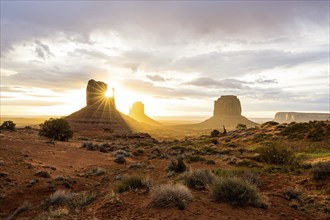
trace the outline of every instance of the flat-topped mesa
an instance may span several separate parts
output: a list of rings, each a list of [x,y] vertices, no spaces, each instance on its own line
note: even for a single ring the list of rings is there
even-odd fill
[[[291,112],[278,112],[275,114],[274,121],[281,123],[300,122],[307,122],[317,120],[315,121],[330,120],[330,114],[328,113],[309,113]]]
[[[89,79],[86,89],[86,101],[87,107],[96,103],[100,103],[105,97],[105,94],[107,90],[107,86],[108,87],[106,83],[98,81],[95,81],[96,80],[92,79],[90,81]]]
[[[227,96],[222,96],[215,101],[214,102],[214,110],[213,115],[214,117],[233,116],[240,116],[242,111],[241,106],[241,104],[239,100],[236,96],[230,95],[225,95]]]
[[[154,126],[158,126],[162,125],[158,122],[154,120],[145,114],[144,108],[144,104],[142,102],[138,101],[139,102],[135,102],[130,109],[129,114],[130,117],[138,121],[148,125]]]
[[[253,127],[257,125],[257,124],[251,121],[245,117],[241,115],[242,111],[240,100],[235,96],[233,95],[225,95],[217,99],[214,103],[213,117],[210,118],[199,124],[200,127],[212,129],[223,129],[223,127],[231,129],[235,129],[238,124],[243,124],[247,126],[248,127]]]
[[[140,102],[135,102],[132,106],[130,110],[129,115],[130,116],[134,118],[134,116],[139,116],[137,117],[145,115],[144,109],[144,105],[143,103],[139,101]]]

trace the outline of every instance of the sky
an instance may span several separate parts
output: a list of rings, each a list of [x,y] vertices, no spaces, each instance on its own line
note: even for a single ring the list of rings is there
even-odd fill
[[[252,118],[272,118],[277,111],[318,112],[329,112],[329,50],[329,1],[241,1],[64,1],[1,1],[1,116],[18,115],[67,115],[85,106],[86,100],[85,89],[89,79],[106,82],[110,88],[115,87],[117,109],[127,114],[131,105],[138,100],[145,104],[145,112],[151,116],[207,117],[212,116],[214,101],[222,95],[236,95],[241,100],[243,115]]]

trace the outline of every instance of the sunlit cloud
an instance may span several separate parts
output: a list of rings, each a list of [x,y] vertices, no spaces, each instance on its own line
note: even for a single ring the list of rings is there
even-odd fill
[[[280,1],[230,2],[218,1],[204,2],[200,1],[186,2],[155,2],[151,1],[141,2],[84,1],[76,2],[38,1],[20,2],[1,1],[1,114],[39,114],[43,113],[67,115],[85,105],[85,87],[89,79],[101,80],[116,88],[117,108],[126,114],[132,102],[141,100],[145,103],[146,111],[153,115],[184,115],[186,111],[191,115],[209,115],[212,110],[213,100],[222,95],[230,94],[239,96],[247,116],[259,115],[270,117],[277,111],[310,111],[325,112],[329,110],[329,3],[325,1]]]

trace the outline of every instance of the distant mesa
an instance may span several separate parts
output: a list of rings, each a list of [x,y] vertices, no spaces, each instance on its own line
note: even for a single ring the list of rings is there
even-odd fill
[[[222,96],[216,100],[214,102],[214,106],[213,117],[199,124],[199,126],[206,128],[217,128],[222,129],[223,125],[227,128],[232,129],[236,128],[237,124],[244,124],[248,127],[253,127],[257,124],[249,120],[245,117],[241,115],[242,110],[240,101],[239,100],[236,96],[230,95],[225,95],[227,96]]]
[[[88,81],[86,92],[86,102],[87,106],[77,111],[66,117],[66,118],[72,127],[77,130],[85,129],[90,130],[103,128],[104,129],[108,129],[114,132],[119,133],[124,133],[131,132],[132,129],[128,122],[133,120],[123,114],[116,109],[114,89],[112,97],[108,98],[105,95],[108,88],[107,84],[103,82],[97,81],[92,79]]]
[[[305,122],[314,121],[330,120],[330,114],[326,113],[308,113],[290,112],[278,112],[275,114],[274,121],[281,123],[301,122]]]
[[[214,106],[213,117],[233,116],[241,116],[242,109],[241,108],[241,104],[239,100],[236,96],[230,95],[226,95],[228,96],[221,96],[218,100],[214,101]]]
[[[135,102],[131,107],[129,112],[129,116],[134,119],[142,123],[144,123],[148,125],[155,126],[159,126],[162,124],[154,120],[145,114],[144,108],[144,104],[143,103],[139,101],[140,102]]]

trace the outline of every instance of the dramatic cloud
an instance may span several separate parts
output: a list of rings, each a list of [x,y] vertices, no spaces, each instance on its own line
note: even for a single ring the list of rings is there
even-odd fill
[[[215,80],[211,78],[204,77],[202,78],[198,78],[192,81],[183,84],[190,85],[191,85],[203,87],[217,87],[226,88],[237,89],[241,89],[246,86],[243,85],[245,84],[249,84],[247,83],[239,80],[233,79]]]
[[[158,75],[146,75],[147,78],[153,81],[160,82],[165,82],[166,81],[165,78],[162,77]]]
[[[35,52],[38,58],[45,60],[51,56],[55,56],[51,53],[49,46],[46,46],[48,45],[42,43],[41,41],[37,40],[35,42],[36,46],[35,48]]]
[[[244,105],[245,111],[273,111],[294,109],[296,111],[329,111],[329,1],[190,1],[129,1],[1,1],[1,99],[5,115],[11,113],[10,106],[15,106],[19,102],[27,106],[35,106],[44,101],[43,107],[55,105],[53,111],[64,109],[59,99],[64,96],[84,103],[83,95],[67,96],[73,90],[84,89],[88,80],[92,78],[105,81],[127,92],[121,95],[129,97],[118,99],[118,108],[128,109],[128,103],[119,103],[140,99],[155,109],[161,105],[167,105],[168,112],[160,113],[171,115],[187,110],[193,114],[207,114],[211,111],[212,101],[221,95],[229,94],[238,95]],[[42,95],[39,91],[48,91]]]

